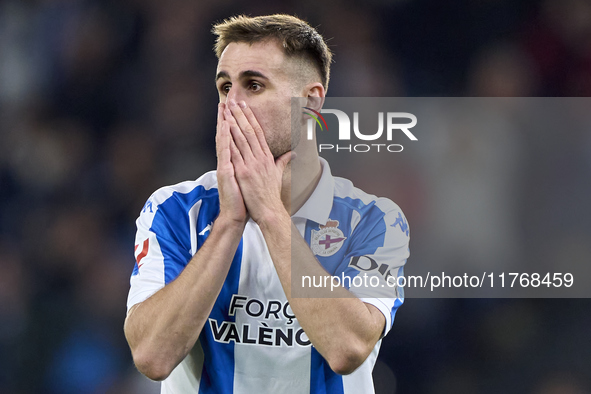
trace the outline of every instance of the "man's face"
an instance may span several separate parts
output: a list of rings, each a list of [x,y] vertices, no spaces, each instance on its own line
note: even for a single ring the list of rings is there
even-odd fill
[[[216,73],[216,83],[221,103],[234,99],[236,102],[243,101],[251,108],[264,132],[271,151],[275,158],[291,150],[291,97],[300,95],[295,86],[295,71],[291,60],[287,59],[279,43],[274,40],[268,40],[250,45],[246,43],[230,43],[225,49],[220,57]]]

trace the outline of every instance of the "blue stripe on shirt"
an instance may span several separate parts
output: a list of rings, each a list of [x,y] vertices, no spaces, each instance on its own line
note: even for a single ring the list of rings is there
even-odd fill
[[[190,224],[188,212],[200,201],[202,205],[200,211],[206,209],[207,215],[215,219],[219,211],[218,190],[214,188],[206,189],[201,185],[186,193],[174,192],[169,198],[159,205],[151,226],[150,230],[155,233],[163,256],[165,284],[169,283],[175,279],[186,266],[192,257],[191,253]]]
[[[215,341],[208,321],[206,323],[199,339],[203,349],[204,355],[204,360],[199,391],[199,394],[206,394],[233,393],[235,363],[234,352],[235,344],[233,340],[228,343],[220,343]],[[241,240],[228,274],[219,295],[209,316],[209,318],[216,320],[219,326],[225,321],[230,321],[235,322],[235,316],[229,316],[229,306],[232,295],[237,293],[238,289],[243,249],[243,244]]]
[[[332,256],[316,256],[321,265],[332,275],[339,276],[343,273],[352,279],[360,273],[357,269],[347,266],[352,257],[375,254],[378,248],[384,246],[385,236],[387,229],[384,220],[385,213],[373,201],[367,204],[358,199],[335,197],[334,202],[329,218],[340,221],[338,227],[347,238],[339,251]],[[357,211],[361,219],[355,229],[351,229],[352,211]],[[308,224],[306,230],[306,242],[310,243],[310,234],[312,227]],[[365,223],[376,223],[370,227]],[[344,283],[348,289],[349,282]]]
[[[332,370],[327,362],[313,346],[311,349],[310,391],[310,394],[343,394],[344,390],[342,376],[337,374]]]

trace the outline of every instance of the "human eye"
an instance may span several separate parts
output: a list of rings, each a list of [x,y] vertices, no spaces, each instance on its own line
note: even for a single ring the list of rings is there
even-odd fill
[[[221,94],[226,95],[229,93],[231,86],[231,84],[229,83],[224,83],[217,89],[219,90]]]
[[[251,81],[249,85],[250,90],[256,93],[257,92],[261,91],[263,89],[263,85],[256,81]]]

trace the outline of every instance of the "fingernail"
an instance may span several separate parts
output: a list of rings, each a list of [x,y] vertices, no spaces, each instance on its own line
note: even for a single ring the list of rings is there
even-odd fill
[[[243,101],[242,100],[239,104],[240,107],[244,109],[245,107],[246,109],[246,103]]]
[[[230,99],[230,105],[232,106],[236,106],[237,104],[235,100],[234,99]]]

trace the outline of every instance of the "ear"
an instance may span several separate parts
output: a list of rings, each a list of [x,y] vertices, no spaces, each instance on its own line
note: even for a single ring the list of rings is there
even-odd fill
[[[325,90],[322,84],[318,82],[314,82],[309,84],[305,86],[304,91],[305,96],[307,100],[306,106],[315,110],[320,111],[324,103],[325,95]]]

